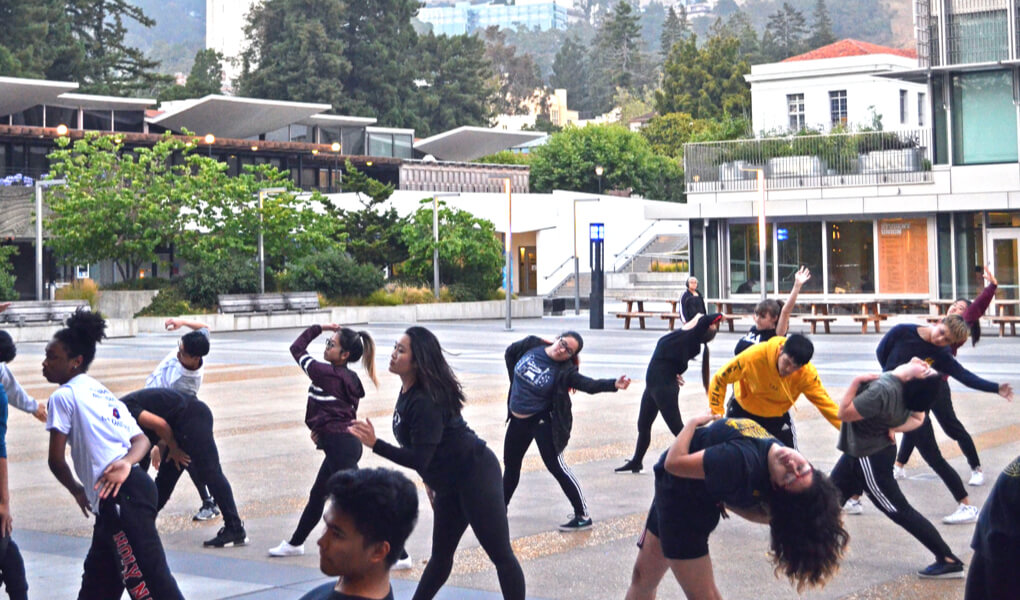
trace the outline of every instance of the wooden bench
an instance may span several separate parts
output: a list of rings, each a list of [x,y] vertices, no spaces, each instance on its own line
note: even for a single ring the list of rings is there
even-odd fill
[[[220,313],[228,314],[233,313],[245,313],[254,312],[255,308],[255,303],[254,294],[222,294],[217,296],[217,302]]]
[[[268,313],[293,311],[302,312],[319,309],[318,293],[314,292],[297,292],[254,294],[224,294],[218,295],[219,313],[229,314],[244,313]]]
[[[998,315],[990,319],[992,323],[999,326],[999,337],[1004,337],[1005,333],[1005,328],[1008,324],[1010,328],[1010,335],[1015,336],[1016,334],[1016,327],[1017,323],[1020,323],[1020,316],[1006,315]]]
[[[680,317],[679,313],[663,313],[659,315],[663,320],[668,320],[668,327],[671,331],[674,329],[675,323]],[[722,319],[728,326],[730,332],[734,332],[734,327],[733,323],[734,319],[739,318],[739,315],[723,315]]]
[[[823,325],[825,334],[831,333],[830,324],[836,320],[836,317],[824,315],[805,315],[800,317],[804,322],[809,324],[811,329],[811,334],[816,334],[817,326],[820,322]]]
[[[8,308],[0,314],[0,321],[10,323],[20,327],[28,323],[62,322],[80,307],[89,307],[88,300],[58,300],[54,301],[13,301]]]
[[[888,314],[868,314],[866,315],[856,315],[852,317],[853,320],[861,323],[861,334],[867,333],[867,326],[869,322],[873,324],[875,332],[880,334],[880,322],[888,319]]]
[[[945,315],[934,315],[930,316],[926,316],[925,319],[928,324],[934,325],[940,323],[945,319]]]
[[[631,319],[636,318],[639,322],[640,329],[645,329],[645,318],[652,318],[664,314],[660,312],[652,312],[645,311],[641,312],[625,312],[615,313],[615,318],[623,318],[625,322],[625,330],[630,328]]]
[[[284,293],[284,298],[287,304],[287,310],[300,312],[320,310],[318,292],[312,292],[292,292]]]

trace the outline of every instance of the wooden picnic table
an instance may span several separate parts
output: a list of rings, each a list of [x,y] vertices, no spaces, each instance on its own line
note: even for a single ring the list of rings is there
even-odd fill
[[[640,329],[645,329],[646,325],[645,318],[652,318],[661,317],[665,319],[669,319],[669,328],[672,330],[675,319],[679,317],[677,306],[679,303],[679,299],[647,297],[628,297],[621,299],[626,305],[626,311],[615,313],[615,317],[624,319],[625,329],[629,329],[631,320],[636,318],[638,320]],[[660,310],[654,311],[645,309],[645,302],[669,303],[670,307],[670,311]]]
[[[929,306],[929,313],[933,316],[945,315],[950,307],[955,304],[956,300],[948,299],[930,299],[926,301]]]
[[[1014,299],[994,299],[996,314],[991,319],[992,323],[999,326],[999,336],[1004,338],[1005,332],[1005,327],[1009,325],[1011,335],[1016,336],[1016,325],[1020,322],[1020,316],[1017,315],[1017,311],[1020,306],[1020,300]]]

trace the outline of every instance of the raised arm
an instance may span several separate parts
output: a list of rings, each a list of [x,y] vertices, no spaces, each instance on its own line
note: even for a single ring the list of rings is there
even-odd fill
[[[7,397],[10,404],[25,412],[31,413],[38,419],[44,422],[46,421],[46,409],[45,404],[40,402],[28,395],[16,379],[6,364],[0,364],[0,382]]]
[[[967,307],[961,316],[966,323],[970,325],[977,323],[987,310],[992,300],[997,289],[997,281],[990,269],[986,265],[985,270],[985,278],[988,282],[986,286],[982,291]]]
[[[210,328],[206,323],[178,318],[170,318],[165,321],[165,328],[169,331],[174,331],[183,327],[187,327],[193,330],[205,329],[209,330]]]
[[[674,476],[695,479],[704,479],[704,451],[699,451],[693,454],[689,453],[690,444],[696,429],[700,426],[718,419],[718,415],[710,414],[696,417],[687,422],[669,449],[664,464],[665,470]]]
[[[800,291],[804,283],[810,279],[810,271],[803,265],[795,275],[793,288],[780,313],[776,326],[776,335],[785,336],[789,329],[789,321],[798,297]]]
[[[1001,394],[1011,400],[1012,392],[1008,384],[999,384],[982,378],[963,367],[957,360],[947,353],[942,353],[936,357],[933,368],[952,377],[970,388],[991,393]],[[1003,387],[1007,388],[1005,393]]]
[[[621,389],[625,389],[630,385],[630,380],[625,374],[616,379],[609,378],[603,379],[592,379],[581,374],[575,369],[571,369],[566,376],[566,382],[569,388],[576,389],[589,394],[594,394],[604,392],[614,392]]]

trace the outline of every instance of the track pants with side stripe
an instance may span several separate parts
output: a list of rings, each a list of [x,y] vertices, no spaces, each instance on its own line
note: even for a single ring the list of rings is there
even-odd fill
[[[503,477],[504,499],[508,506],[519,482],[523,459],[533,440],[539,449],[540,455],[548,471],[553,475],[570,502],[577,516],[588,516],[588,509],[578,481],[563,459],[562,454],[556,452],[553,441],[549,412],[544,412],[522,418],[511,415],[506,431],[504,443],[504,472]]]
[[[840,489],[842,497],[841,503],[859,490],[862,486],[877,508],[912,535],[934,554],[937,560],[941,562],[949,558],[957,559],[933,525],[912,507],[902,493],[892,473],[897,447],[890,445],[872,456],[856,458],[845,454],[837,461],[830,475],[832,482]]]

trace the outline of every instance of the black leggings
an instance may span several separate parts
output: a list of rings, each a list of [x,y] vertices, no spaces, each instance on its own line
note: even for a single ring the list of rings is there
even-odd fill
[[[481,546],[495,565],[504,600],[523,600],[525,596],[525,581],[523,572],[511,546],[505,505],[500,496],[500,472],[498,460],[491,450],[483,448],[476,452],[473,466],[453,489],[436,491],[433,503],[434,514],[432,552],[414,595],[413,600],[430,600],[447,580],[452,569],[454,555],[461,537],[469,524]]]
[[[679,434],[684,425],[678,406],[679,385],[675,383],[671,384],[647,386],[642,396],[637,424],[638,434],[636,445],[632,461],[641,464],[651,442],[651,429],[657,415],[660,414],[674,436]]]
[[[947,487],[957,502],[967,497],[968,493],[959,475],[942,455],[935,438],[931,419],[926,417],[920,427],[904,434],[904,440],[910,439],[916,447],[925,461],[936,473]]]
[[[6,592],[11,600],[26,600],[28,587],[23,559],[18,547],[11,537],[0,537],[0,579],[6,587]]]
[[[902,493],[893,475],[892,469],[896,451],[895,445],[890,446],[869,457],[855,458],[845,454],[840,457],[830,475],[831,480],[839,489],[842,496],[841,503],[859,490],[863,486],[877,508],[897,524],[904,528],[934,554],[937,560],[941,562],[949,558],[957,559],[933,525],[912,507]]]
[[[327,482],[332,475],[340,470],[355,469],[364,449],[361,442],[349,433],[319,435],[318,446],[325,454],[315,481],[310,491],[308,500],[289,542],[292,546],[301,546],[322,518],[327,496]]]
[[[972,470],[980,467],[980,460],[972,438],[956,415],[952,404],[950,388],[948,381],[942,379],[935,400],[931,407],[930,415],[935,417],[943,430],[949,437],[957,442],[962,452],[966,457]],[[915,441],[913,437],[904,435],[902,439],[896,461],[901,464],[907,464],[915,447]]]
[[[522,418],[511,415],[506,431],[504,443],[504,464],[503,487],[505,504],[508,505],[519,483],[523,459],[532,441],[537,444],[542,459],[547,469],[555,478],[570,502],[576,516],[588,516],[588,510],[578,481],[563,460],[562,454],[556,452],[553,442],[549,413],[545,412]]]

